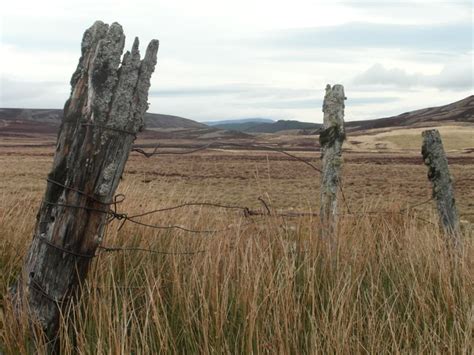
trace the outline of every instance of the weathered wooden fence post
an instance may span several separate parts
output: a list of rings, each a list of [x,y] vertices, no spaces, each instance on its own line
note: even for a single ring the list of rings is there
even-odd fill
[[[144,125],[144,115],[148,107],[147,99],[151,76],[156,64],[158,41],[153,39],[149,44],[144,59],[140,59],[138,37],[134,42],[131,52],[126,52],[121,60],[125,39],[122,27],[116,23],[108,25],[98,21],[84,33],[81,49],[82,54],[76,70],[71,79],[71,94],[64,107],[64,115],[60,129],[52,170],[48,176],[46,191],[38,213],[33,239],[19,280],[11,292],[20,312],[26,304],[30,317],[39,321],[49,339],[54,338],[57,331],[60,310],[79,293],[79,285],[85,278],[97,248],[100,244],[111,204],[136,134]]]
[[[340,174],[342,163],[342,144],[345,139],[344,118],[344,100],[346,99],[343,85],[335,85],[331,88],[329,83],[326,87],[326,93],[324,98],[323,109],[324,114],[323,129],[320,134],[319,139],[321,147],[322,170],[321,185],[321,202],[320,209],[321,231],[321,237],[326,240],[333,245],[334,241],[337,221],[337,196],[340,185]]]
[[[452,179],[449,170],[448,163],[439,131],[435,129],[432,130],[427,130],[422,132],[423,141],[422,148],[422,154],[425,164],[428,168],[428,179],[433,183],[433,196],[436,201],[439,215],[442,226],[449,239],[451,244],[456,248],[462,247],[458,213],[456,208],[455,201],[454,190],[452,184]]]

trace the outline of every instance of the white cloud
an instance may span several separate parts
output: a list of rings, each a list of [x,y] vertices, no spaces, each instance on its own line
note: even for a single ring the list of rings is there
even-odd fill
[[[368,21],[384,24],[396,23],[400,24],[423,25],[429,24],[452,23],[472,21],[472,0],[343,0],[340,4],[353,9],[356,15],[363,18]]]
[[[446,64],[439,73],[432,75],[423,74],[418,72],[410,73],[401,68],[387,68],[378,62],[353,79],[353,84],[363,86],[395,87],[402,88],[432,87],[442,90],[472,90],[474,86],[473,78],[474,72],[471,53]]]
[[[48,81],[30,81],[18,80],[5,77],[1,77],[0,84],[0,107],[40,108],[54,108],[61,107],[69,94],[69,89],[68,85],[62,82]]]
[[[378,85],[392,87],[410,87],[419,85],[423,75],[418,73],[407,73],[404,69],[396,68],[385,68],[382,64],[378,63],[372,66],[364,72],[358,75],[354,78],[353,83],[357,85]]]
[[[150,95],[150,111],[174,114],[201,120],[257,116],[315,121],[321,118],[320,101],[327,83],[341,83],[347,85],[349,119],[370,117],[408,109],[414,105],[407,90],[416,91],[417,103],[430,105],[443,104],[468,94],[469,63],[452,65],[446,62],[450,58],[456,58],[472,49],[472,13],[466,1],[415,0],[411,1],[253,0],[230,1],[214,0],[191,1],[187,0],[161,1],[137,0],[132,3],[127,0],[9,1],[2,6],[1,69],[1,106],[46,107],[61,107],[69,94],[69,80],[80,55],[80,40],[85,29],[98,19],[110,23],[116,20],[123,25],[127,38],[127,49],[135,35],[140,37],[143,49],[152,37],[160,40],[157,69],[153,77]],[[368,60],[381,66],[367,70]],[[433,90],[442,90],[443,98],[433,94]],[[354,73],[359,73],[359,83],[353,82]],[[396,98],[396,106],[390,105],[391,99]],[[255,46],[255,38],[261,39]]]

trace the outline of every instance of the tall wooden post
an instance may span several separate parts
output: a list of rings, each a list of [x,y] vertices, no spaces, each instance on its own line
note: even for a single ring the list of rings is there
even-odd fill
[[[455,202],[454,190],[452,184],[452,179],[449,170],[448,163],[439,131],[435,129],[432,130],[427,130],[422,132],[423,141],[422,148],[422,154],[425,164],[428,168],[428,179],[432,182],[433,188],[433,196],[436,202],[441,224],[451,243],[456,248],[462,247],[458,213]]]
[[[71,80],[71,94],[64,107],[64,115],[58,136],[55,156],[52,169],[48,176],[46,190],[38,214],[33,239],[19,279],[12,292],[20,312],[26,304],[30,317],[40,322],[48,338],[54,338],[57,331],[60,310],[78,294],[80,284],[85,278],[96,251],[101,242],[108,212],[136,134],[144,125],[144,115],[148,107],[147,99],[151,76],[155,68],[158,45],[158,40],[151,40],[143,60],[140,59],[138,37],[134,42],[131,52],[126,51],[121,62],[125,39],[122,27],[117,23],[108,25],[98,21],[84,33],[82,44],[82,55]]]
[[[326,87],[326,93],[324,98],[323,109],[324,114],[323,129],[320,134],[319,139],[321,147],[322,170],[321,185],[321,204],[320,208],[321,230],[321,237],[332,245],[334,242],[337,220],[337,196],[340,185],[340,175],[342,163],[342,144],[345,139],[344,120],[344,100],[346,100],[343,85],[335,85],[331,88],[329,83]]]

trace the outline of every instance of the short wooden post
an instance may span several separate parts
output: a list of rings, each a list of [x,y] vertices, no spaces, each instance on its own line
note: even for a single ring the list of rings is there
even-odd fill
[[[322,170],[321,185],[321,202],[320,209],[321,231],[321,236],[324,240],[328,240],[330,244],[334,244],[337,220],[337,197],[340,186],[340,175],[342,164],[342,144],[345,139],[344,118],[344,100],[346,100],[343,85],[335,85],[331,88],[329,83],[326,87],[326,92],[323,105],[324,118],[323,125],[323,129],[320,134],[319,139],[321,147]]]
[[[449,239],[451,244],[456,248],[461,248],[461,238],[459,220],[458,214],[455,202],[454,190],[452,184],[452,179],[449,170],[448,163],[439,131],[435,129],[431,130],[422,131],[423,142],[422,147],[422,154],[425,164],[428,168],[428,179],[432,182],[433,188],[433,196],[436,202],[439,215],[442,226]]]
[[[79,294],[79,286],[85,278],[97,249],[101,242],[111,204],[136,134],[144,125],[144,115],[148,107],[147,99],[151,76],[154,70],[159,41],[152,40],[147,48],[144,60],[140,59],[137,37],[130,52],[125,53],[121,62],[125,39],[122,27],[116,23],[108,25],[98,21],[84,33],[82,44],[82,55],[71,81],[72,92],[64,107],[64,115],[58,137],[52,171],[48,174],[46,191],[39,210],[33,238],[21,275],[12,293],[19,311],[26,305],[31,319],[39,321],[49,339],[56,339],[60,310]]]

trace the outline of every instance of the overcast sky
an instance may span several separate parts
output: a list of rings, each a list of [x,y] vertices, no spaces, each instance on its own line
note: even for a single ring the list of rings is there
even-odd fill
[[[446,104],[473,94],[473,11],[471,0],[342,1],[316,0],[201,0],[197,1],[171,0],[128,0],[56,0],[4,2],[1,17],[1,74],[0,107],[61,108],[70,93],[69,80],[78,62],[82,33],[97,19],[110,23],[116,21],[123,25],[129,48],[135,35],[139,37],[143,51],[149,40],[155,38],[160,40],[157,66],[150,91],[150,112],[177,115],[201,121],[256,117],[322,122],[321,104],[325,85],[339,83],[346,87],[346,120],[379,118],[419,108]]]

